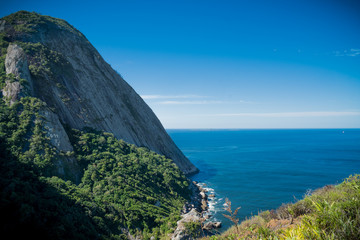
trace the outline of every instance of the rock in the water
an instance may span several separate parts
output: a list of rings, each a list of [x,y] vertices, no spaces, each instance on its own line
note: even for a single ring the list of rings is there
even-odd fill
[[[215,229],[216,228],[221,228],[222,224],[221,222],[214,222]]]
[[[211,230],[219,228],[222,226],[221,223],[222,222],[206,222],[203,227],[203,229],[207,230]]]
[[[200,192],[200,194],[202,198],[203,199],[207,199],[207,194],[206,196],[205,192]]]

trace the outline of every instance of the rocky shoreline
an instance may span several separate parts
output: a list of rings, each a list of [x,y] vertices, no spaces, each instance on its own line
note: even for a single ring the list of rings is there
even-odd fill
[[[177,227],[172,236],[171,239],[175,240],[192,239],[191,233],[188,232],[186,228],[187,223],[197,223],[200,225],[200,229],[197,229],[204,235],[212,235],[212,231],[217,228],[221,228],[221,222],[217,222],[207,221],[211,215],[208,214],[209,206],[209,197],[205,188],[202,187],[200,183],[193,181],[189,187],[192,192],[192,197],[190,201],[185,204],[182,210],[181,219],[177,223]],[[210,196],[211,197],[215,196]]]

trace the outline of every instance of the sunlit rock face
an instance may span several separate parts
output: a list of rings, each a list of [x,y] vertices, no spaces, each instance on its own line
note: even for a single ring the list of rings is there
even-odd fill
[[[47,117],[51,116],[49,122],[56,126],[52,128],[52,135],[57,137],[56,142],[65,149],[69,149],[65,132],[58,124],[57,118],[62,126],[66,125],[72,128],[81,129],[88,127],[112,133],[118,138],[133,144],[146,147],[173,160],[185,174],[197,173],[197,168],[184,156],[166,132],[162,125],[151,109],[126,81],[104,60],[83,34],[63,20],[28,12],[22,11],[1,20],[0,25],[0,33],[4,33],[10,43],[7,54],[6,71],[27,82],[26,86],[27,94],[38,98],[45,102],[47,106],[56,117],[48,113]],[[2,95],[8,94],[13,102],[21,95],[23,87],[16,82],[8,83]]]

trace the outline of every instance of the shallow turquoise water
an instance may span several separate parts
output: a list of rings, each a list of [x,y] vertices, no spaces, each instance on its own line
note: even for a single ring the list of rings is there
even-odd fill
[[[171,137],[187,157],[200,169],[200,173],[192,177],[193,180],[205,183],[210,192],[215,193],[216,197],[210,202],[213,219],[222,221],[224,225],[223,231],[230,226],[230,222],[222,216],[226,196],[231,200],[233,208],[241,206],[238,217],[244,219],[262,210],[275,209],[283,203],[293,202],[297,199],[301,199],[307,191],[313,190],[328,184],[335,184],[340,182],[351,174],[360,173],[360,129],[308,129],[306,130],[167,130]]]

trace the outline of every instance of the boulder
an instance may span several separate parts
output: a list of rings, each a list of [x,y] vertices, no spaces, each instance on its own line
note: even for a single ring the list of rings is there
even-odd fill
[[[221,222],[206,222],[203,227],[203,229],[207,230],[211,230],[219,228],[222,226]]]

